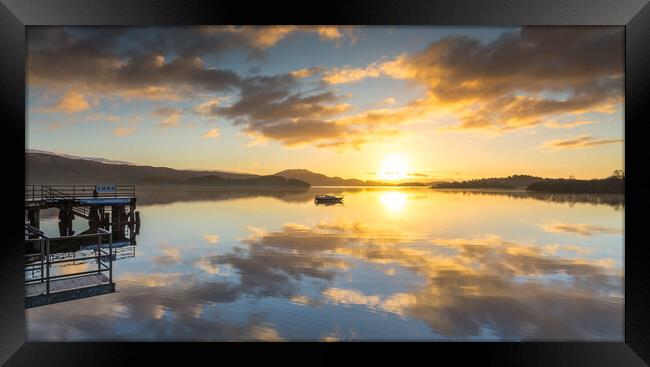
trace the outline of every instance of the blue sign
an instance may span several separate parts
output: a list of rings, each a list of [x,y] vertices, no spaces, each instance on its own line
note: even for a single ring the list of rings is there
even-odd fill
[[[97,193],[115,193],[115,187],[114,183],[113,185],[108,184],[110,185],[96,185],[95,191],[96,189]]]

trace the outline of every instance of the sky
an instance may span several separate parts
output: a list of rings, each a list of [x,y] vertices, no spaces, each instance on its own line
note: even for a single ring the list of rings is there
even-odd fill
[[[198,169],[270,174],[286,169],[302,168],[332,176],[387,181],[418,181],[455,180],[525,174],[547,177],[603,178],[624,167],[624,36],[622,27],[540,27],[268,26],[199,26],[195,27],[28,27],[27,37],[27,148],[181,169]]]

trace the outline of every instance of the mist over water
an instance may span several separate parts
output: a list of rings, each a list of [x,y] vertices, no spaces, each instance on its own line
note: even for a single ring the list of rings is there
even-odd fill
[[[534,194],[518,191],[459,191],[424,188],[315,188],[299,191],[220,190],[139,187],[137,195],[142,221],[134,256],[115,261],[113,271],[116,293],[25,310],[29,340],[329,340],[623,340],[624,301],[623,282],[624,198],[616,195],[566,195]],[[345,195],[344,205],[316,206],[313,199],[316,194]],[[56,233],[57,216],[42,215],[43,230]],[[77,233],[87,229],[85,221],[79,218],[74,222]]]

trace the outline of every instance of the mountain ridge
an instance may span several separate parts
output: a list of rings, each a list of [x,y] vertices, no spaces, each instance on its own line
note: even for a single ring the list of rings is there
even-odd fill
[[[97,184],[103,182],[109,182],[117,184],[144,184],[148,185],[167,184],[197,184],[201,182],[207,183],[212,182],[216,185],[225,184],[214,176],[229,180],[234,184],[245,184],[234,180],[258,179],[268,177],[284,177],[288,186],[302,186],[292,180],[301,181],[314,186],[372,186],[387,185],[384,183],[354,179],[344,179],[340,177],[331,177],[304,169],[288,169],[269,175],[264,175],[211,170],[186,170],[145,165],[137,165],[129,162],[121,163],[101,158],[91,159],[87,157],[80,157],[36,150],[26,150],[26,182],[33,184]],[[280,181],[268,179],[247,182],[246,185],[255,182],[277,185]]]
[[[205,171],[179,170],[171,168],[140,165],[110,163],[105,163],[92,160],[77,158],[69,158],[56,154],[26,152],[26,182],[33,184],[39,183],[44,184],[66,184],[70,183],[81,184],[95,184],[103,182],[109,182],[117,184],[161,184],[179,183],[184,180],[202,176],[217,175],[223,178],[242,179],[261,177],[260,175],[234,173],[215,171]]]
[[[328,176],[305,169],[300,168],[298,169],[288,169],[272,174],[275,176],[280,176],[289,179],[289,178],[304,181],[309,183],[313,186],[384,186],[388,184],[375,181],[366,181],[358,179],[346,179],[336,176]]]
[[[143,184],[147,185],[172,184],[196,184],[200,182],[212,182],[216,185],[221,186],[225,183],[214,177],[230,180],[234,184],[246,184],[235,180],[257,179],[267,177],[281,177],[287,180],[286,184],[290,186],[301,186],[292,180],[302,181],[312,186],[400,186],[411,185],[426,186],[432,183],[390,183],[352,178],[343,178],[336,176],[329,176],[302,168],[294,169],[286,169],[270,175],[265,175],[212,170],[177,169],[136,164],[100,158],[81,157],[38,150],[26,150],[26,182],[33,184],[96,184],[104,182],[119,184]],[[264,179],[245,183],[248,184],[265,182],[277,186],[280,181],[270,179]]]

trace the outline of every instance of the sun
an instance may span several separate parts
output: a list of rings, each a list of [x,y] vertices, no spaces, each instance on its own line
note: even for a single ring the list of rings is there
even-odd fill
[[[395,153],[387,156],[383,162],[381,168],[378,173],[378,178],[385,180],[396,180],[403,179],[408,177],[408,162],[402,154]]]

